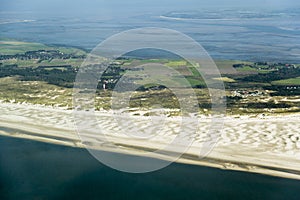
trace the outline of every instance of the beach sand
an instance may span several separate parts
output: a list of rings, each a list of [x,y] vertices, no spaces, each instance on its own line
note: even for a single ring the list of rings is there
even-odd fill
[[[115,152],[136,155],[148,155],[147,152],[163,148],[174,140],[181,130],[193,130],[196,126],[198,131],[192,134],[186,134],[193,142],[190,147],[176,162],[197,165],[213,167],[225,169],[250,172],[295,179],[300,179],[300,114],[259,117],[253,118],[228,116],[224,118],[224,123],[222,131],[212,137],[209,133],[211,119],[204,116],[200,116],[198,121],[192,120],[188,127],[181,128],[181,117],[166,118],[163,124],[159,120],[149,123],[149,118],[142,116],[131,116],[129,121],[128,115],[120,114],[112,115],[112,112],[96,112],[97,125],[93,119],[90,124],[85,124],[82,128],[87,130],[80,137],[77,133],[73,118],[73,111],[37,105],[2,103],[0,105],[1,114],[0,117],[0,135],[35,140],[50,143],[81,148],[87,147],[111,152]],[[199,153],[210,143],[215,147],[203,158],[199,158]],[[99,126],[106,137],[106,141],[102,141],[95,131],[95,126]],[[170,160],[168,156],[154,153],[150,155],[156,158]],[[123,133],[139,133],[142,137],[135,135],[127,135]],[[85,122],[92,116],[86,115],[84,119]],[[149,139],[142,139],[148,135]],[[160,126],[159,132],[155,129]],[[152,124],[157,122],[157,126]],[[216,135],[216,141],[213,140]],[[149,133],[154,134],[149,136]]]

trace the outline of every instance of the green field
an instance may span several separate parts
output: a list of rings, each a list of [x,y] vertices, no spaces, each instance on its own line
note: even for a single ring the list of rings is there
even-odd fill
[[[0,38],[0,54],[5,55],[23,54],[24,53],[28,51],[47,50],[58,50],[62,52],[62,53],[78,55],[84,55],[87,53],[84,51],[76,48],[62,47],[49,46],[42,44],[38,43],[34,43],[19,41],[8,39]]]
[[[170,67],[174,67],[187,66],[187,62],[183,60],[178,60],[180,61],[170,61],[167,63],[165,64]]]
[[[33,43],[23,42],[7,39],[0,39],[0,54],[11,55],[17,54],[24,53],[28,51],[34,51],[43,49],[44,50],[49,49],[49,47],[45,45],[38,43]]]
[[[276,85],[282,85],[291,86],[291,85],[295,86],[298,85],[296,86],[300,85],[300,77],[296,77],[298,78],[293,78],[280,80],[271,82],[271,84]]]

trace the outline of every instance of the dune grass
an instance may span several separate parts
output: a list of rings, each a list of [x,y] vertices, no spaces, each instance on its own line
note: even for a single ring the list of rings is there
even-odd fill
[[[272,85],[281,85],[292,86],[290,85],[296,86],[300,85],[300,77],[296,77],[298,78],[293,78],[280,80],[271,82]]]

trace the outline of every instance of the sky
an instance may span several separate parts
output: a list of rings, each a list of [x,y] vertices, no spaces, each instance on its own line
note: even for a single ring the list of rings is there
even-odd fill
[[[104,15],[109,15],[113,14],[116,15],[124,13],[133,15],[135,14],[155,12],[165,12],[177,10],[193,10],[225,8],[226,9],[234,8],[265,9],[277,10],[296,7],[300,7],[300,0],[254,0],[250,1],[240,0],[0,0],[0,12],[44,12],[56,14],[85,14],[100,13]]]
[[[213,8],[216,7],[261,7],[266,8],[270,7],[272,8],[289,7],[300,6],[300,0],[253,0],[249,1],[241,0],[62,0],[0,0],[1,4],[0,10],[40,10],[38,9],[46,10],[50,10],[55,8],[61,10],[68,9],[67,7],[71,8],[71,10],[76,9],[89,9],[93,10],[96,8],[120,8],[120,6],[126,9],[132,8],[145,7],[157,8],[161,7],[166,8],[178,8],[182,7],[182,8],[209,7]]]

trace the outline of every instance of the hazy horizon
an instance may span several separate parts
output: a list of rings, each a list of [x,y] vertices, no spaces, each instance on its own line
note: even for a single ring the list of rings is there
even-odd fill
[[[68,0],[64,1],[56,0],[42,0],[38,1],[30,0],[25,1],[23,0],[1,0],[1,5],[0,12],[18,12],[41,13],[51,13],[54,15],[72,15],[76,16],[85,15],[91,15],[116,16],[124,14],[131,16],[137,14],[156,12],[166,12],[176,10],[188,10],[223,9],[234,9],[269,10],[280,10],[299,7],[300,6],[300,2],[295,0],[288,0],[284,1],[278,0],[256,0],[249,2],[238,0],[230,0],[225,2],[222,0],[212,0],[208,1],[198,0],[188,0],[184,1],[180,0],[154,0],[150,1],[130,0],[126,1],[118,0],[105,1],[107,0],[92,0],[88,1],[80,0]]]

